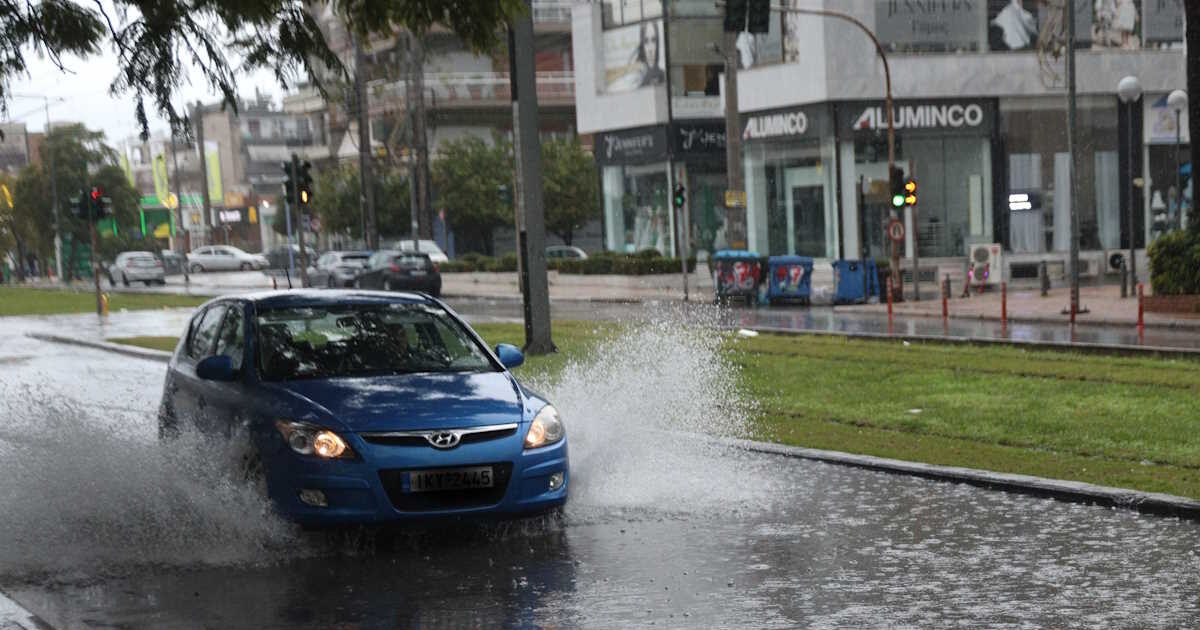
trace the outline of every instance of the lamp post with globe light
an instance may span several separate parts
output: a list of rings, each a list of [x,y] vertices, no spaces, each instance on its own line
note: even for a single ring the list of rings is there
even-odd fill
[[[1139,80],[1133,76],[1127,76],[1120,80],[1117,88],[1119,99],[1128,107],[1126,120],[1128,129],[1127,136],[1129,144],[1129,164],[1126,181],[1128,188],[1127,202],[1128,206],[1129,262],[1128,268],[1130,276],[1135,285],[1137,281],[1137,273],[1135,253],[1136,249],[1133,194],[1133,186],[1134,164],[1135,154],[1133,132],[1134,127],[1133,120],[1134,104],[1141,98],[1142,90]]]
[[[1177,89],[1168,94],[1167,101],[1168,105],[1175,113],[1176,140],[1175,145],[1175,172],[1177,199],[1178,208],[1176,208],[1178,225],[1183,226],[1183,202],[1184,196],[1181,181],[1180,147],[1181,143],[1181,114],[1188,108],[1188,94],[1183,90]]]

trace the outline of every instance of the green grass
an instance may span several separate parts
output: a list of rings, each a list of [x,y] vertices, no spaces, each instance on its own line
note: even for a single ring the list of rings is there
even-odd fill
[[[105,339],[111,343],[116,343],[169,352],[174,352],[178,341],[178,337],[172,336],[137,336],[139,337],[116,338]]]
[[[43,315],[96,312],[95,292],[80,290],[44,289],[18,287],[0,287],[0,316]],[[164,294],[109,293],[109,311],[114,312],[123,309],[134,310],[155,309],[167,307],[195,307],[210,298]]]
[[[1124,358],[1005,347],[982,347],[849,339],[820,336],[761,335],[754,338],[726,337],[724,352],[740,368],[743,393],[760,401],[760,413],[754,423],[754,438],[788,444],[945,465],[1026,474],[1200,498],[1200,362],[1157,358]],[[553,335],[560,353],[530,357],[515,372],[521,379],[552,380],[570,358],[579,356],[620,329],[614,325],[585,322],[554,322]],[[523,326],[516,324],[482,324],[474,326],[491,345],[502,342],[523,345]],[[140,338],[116,341],[173,350],[174,338]]]

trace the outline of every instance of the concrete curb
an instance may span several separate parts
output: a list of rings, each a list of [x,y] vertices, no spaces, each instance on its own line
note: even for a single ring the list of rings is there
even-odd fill
[[[29,332],[26,336],[43,341],[83,347],[111,352],[128,356],[165,363],[169,362],[172,353],[163,351],[121,344],[87,340],[64,336],[43,333]]]
[[[969,484],[974,486],[1033,496],[1053,498],[1061,501],[1135,510],[1141,513],[1200,520],[1200,501],[1172,495],[1101,486],[1086,483],[1052,479],[1016,474],[1000,473],[977,469],[943,466],[845,453],[746,440],[711,438],[715,441],[749,451],[817,461],[895,474],[902,474],[940,481]]]
[[[1195,359],[1200,357],[1200,348],[1176,348],[1156,346],[1138,346],[1081,342],[1060,342],[1033,340],[1018,340],[991,338],[961,337],[932,335],[902,334],[817,330],[802,330],[769,326],[746,326],[742,328],[765,333],[793,335],[816,335],[879,340],[928,342],[958,345],[988,345],[1096,354],[1129,356],[1146,355]]]
[[[42,630],[52,628],[49,624],[17,603],[0,591],[0,628],[18,630]]]
[[[1078,315],[1077,325],[1136,328],[1136,323],[1128,319],[1105,317],[1092,317],[1086,314]],[[1007,317],[1009,322],[1024,323],[1069,325],[1069,315],[1063,315],[1058,317],[1046,316],[1025,316],[1017,314]],[[1168,322],[1158,322],[1148,320],[1144,322],[1146,328],[1177,330],[1200,330],[1200,321],[1179,320]],[[894,309],[894,316],[917,317],[928,319],[942,319],[940,312],[915,311],[900,307]],[[968,315],[955,315],[951,313],[949,320],[1001,322],[1000,317],[988,314]],[[842,312],[885,315],[887,310],[854,308],[841,308]]]

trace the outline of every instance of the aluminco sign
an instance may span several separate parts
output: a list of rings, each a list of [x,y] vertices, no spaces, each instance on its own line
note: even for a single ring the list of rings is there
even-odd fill
[[[808,118],[803,111],[754,116],[748,119],[742,139],[757,139],[774,137],[803,135],[808,130]]]
[[[895,106],[893,114],[893,124],[896,129],[906,128],[913,129],[923,128],[928,129],[978,127],[984,123],[984,110],[978,103],[965,104],[934,104],[903,106]],[[871,130],[886,129],[888,122],[885,107],[873,106],[865,109],[854,122],[853,129],[858,130],[867,129]]]

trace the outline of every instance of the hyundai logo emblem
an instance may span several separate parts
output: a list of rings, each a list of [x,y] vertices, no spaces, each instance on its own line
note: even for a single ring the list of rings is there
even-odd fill
[[[457,432],[447,431],[432,432],[425,435],[426,440],[434,447],[441,449],[449,449],[458,445],[461,439],[461,434]]]

